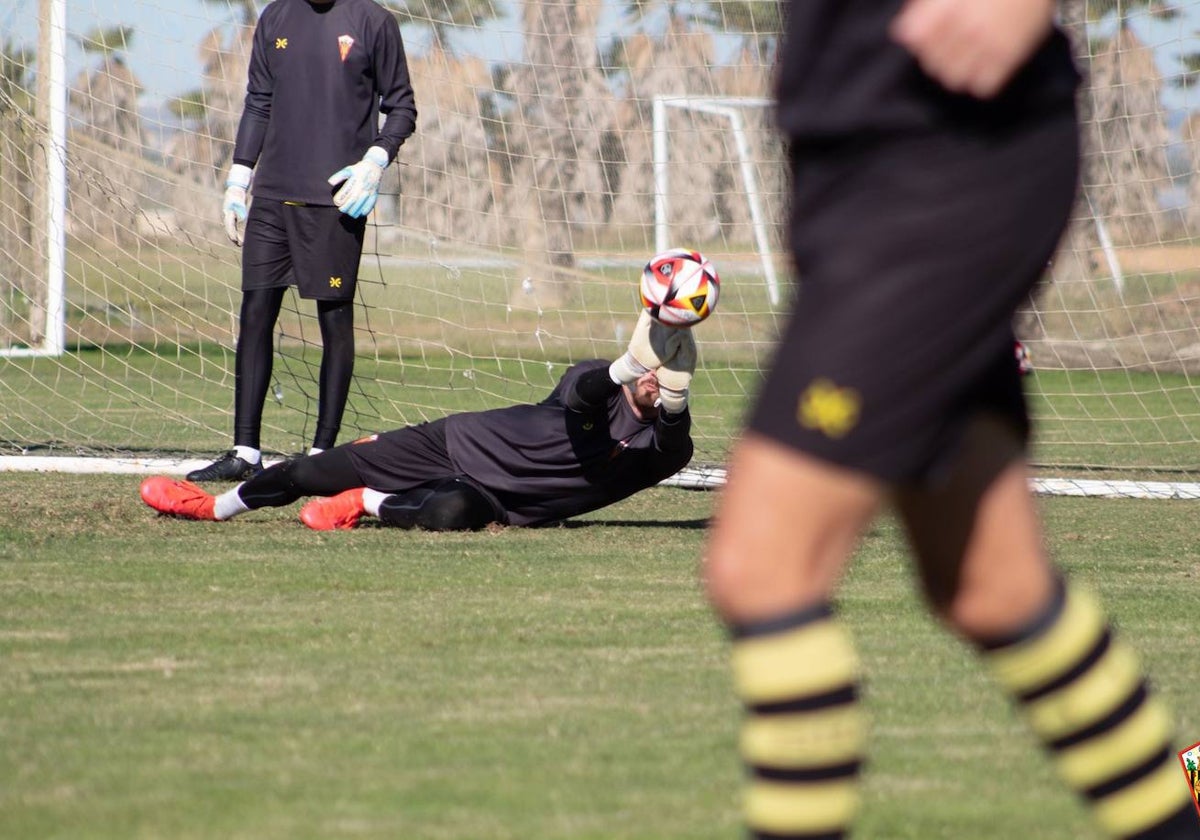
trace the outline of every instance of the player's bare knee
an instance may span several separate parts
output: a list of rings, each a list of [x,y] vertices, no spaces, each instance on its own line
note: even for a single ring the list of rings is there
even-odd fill
[[[853,547],[855,532],[849,531],[834,537],[809,532],[793,535],[791,544],[780,544],[772,551],[748,550],[744,532],[736,528],[726,533],[718,526],[704,558],[703,577],[708,598],[714,609],[727,621],[742,621],[768,618],[828,600],[832,595]]]
[[[1001,586],[960,586],[945,602],[938,612],[943,621],[959,635],[969,640],[977,640],[1006,635],[1024,626],[1044,609],[1053,594],[1053,580],[1048,571],[1044,579],[1028,579]]]

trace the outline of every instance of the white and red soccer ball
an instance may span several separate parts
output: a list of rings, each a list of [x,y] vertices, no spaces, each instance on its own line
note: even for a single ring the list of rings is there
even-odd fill
[[[703,321],[714,311],[719,297],[720,281],[715,267],[699,252],[682,249],[672,249],[653,256],[643,270],[640,287],[641,303],[653,318],[667,326],[678,328],[689,328]]]

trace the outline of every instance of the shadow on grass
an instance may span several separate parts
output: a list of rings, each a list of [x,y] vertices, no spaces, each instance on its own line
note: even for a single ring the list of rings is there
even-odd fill
[[[711,521],[708,517],[703,519],[671,520],[570,520],[541,527],[552,528],[556,527],[572,529],[596,527],[641,528],[703,529],[708,527]]]

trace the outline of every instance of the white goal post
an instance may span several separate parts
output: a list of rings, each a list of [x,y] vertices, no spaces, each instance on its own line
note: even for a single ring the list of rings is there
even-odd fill
[[[38,163],[43,169],[34,175],[35,180],[41,177],[44,188],[38,193],[44,197],[33,209],[42,217],[34,220],[33,231],[41,229],[45,258],[45,320],[41,345],[29,347],[0,347],[0,357],[57,356],[64,352],[66,344],[65,314],[66,298],[65,258],[66,254],[65,222],[67,191],[66,167],[67,93],[65,56],[67,35],[66,22],[66,0],[39,0],[39,52],[48,58],[45,72],[38,78],[38,99],[43,112],[40,122],[46,126],[40,144],[44,156]]]
[[[670,96],[658,95],[653,98],[653,118],[655,193],[655,251],[662,252],[672,247],[670,228],[670,185],[669,168],[670,154],[668,109],[692,110],[717,116],[727,120],[736,144],[738,168],[749,209],[756,248],[758,252],[771,304],[777,307],[781,301],[778,280],[765,220],[761,197],[754,170],[741,108],[770,108],[772,101],[765,98],[735,97]]]

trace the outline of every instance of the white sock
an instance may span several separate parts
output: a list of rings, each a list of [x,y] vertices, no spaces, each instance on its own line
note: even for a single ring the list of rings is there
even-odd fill
[[[233,448],[237,456],[252,465],[261,463],[261,450],[250,447],[237,445]]]
[[[372,516],[378,517],[381,504],[390,494],[367,488],[363,492],[363,504],[365,512]]]
[[[249,509],[241,499],[238,491],[242,485],[240,484],[233,489],[220,494],[216,496],[214,506],[214,517],[218,520],[226,520],[249,510]]]
[[[308,456],[311,456],[319,454],[325,451],[324,449],[313,446],[307,453]]]

